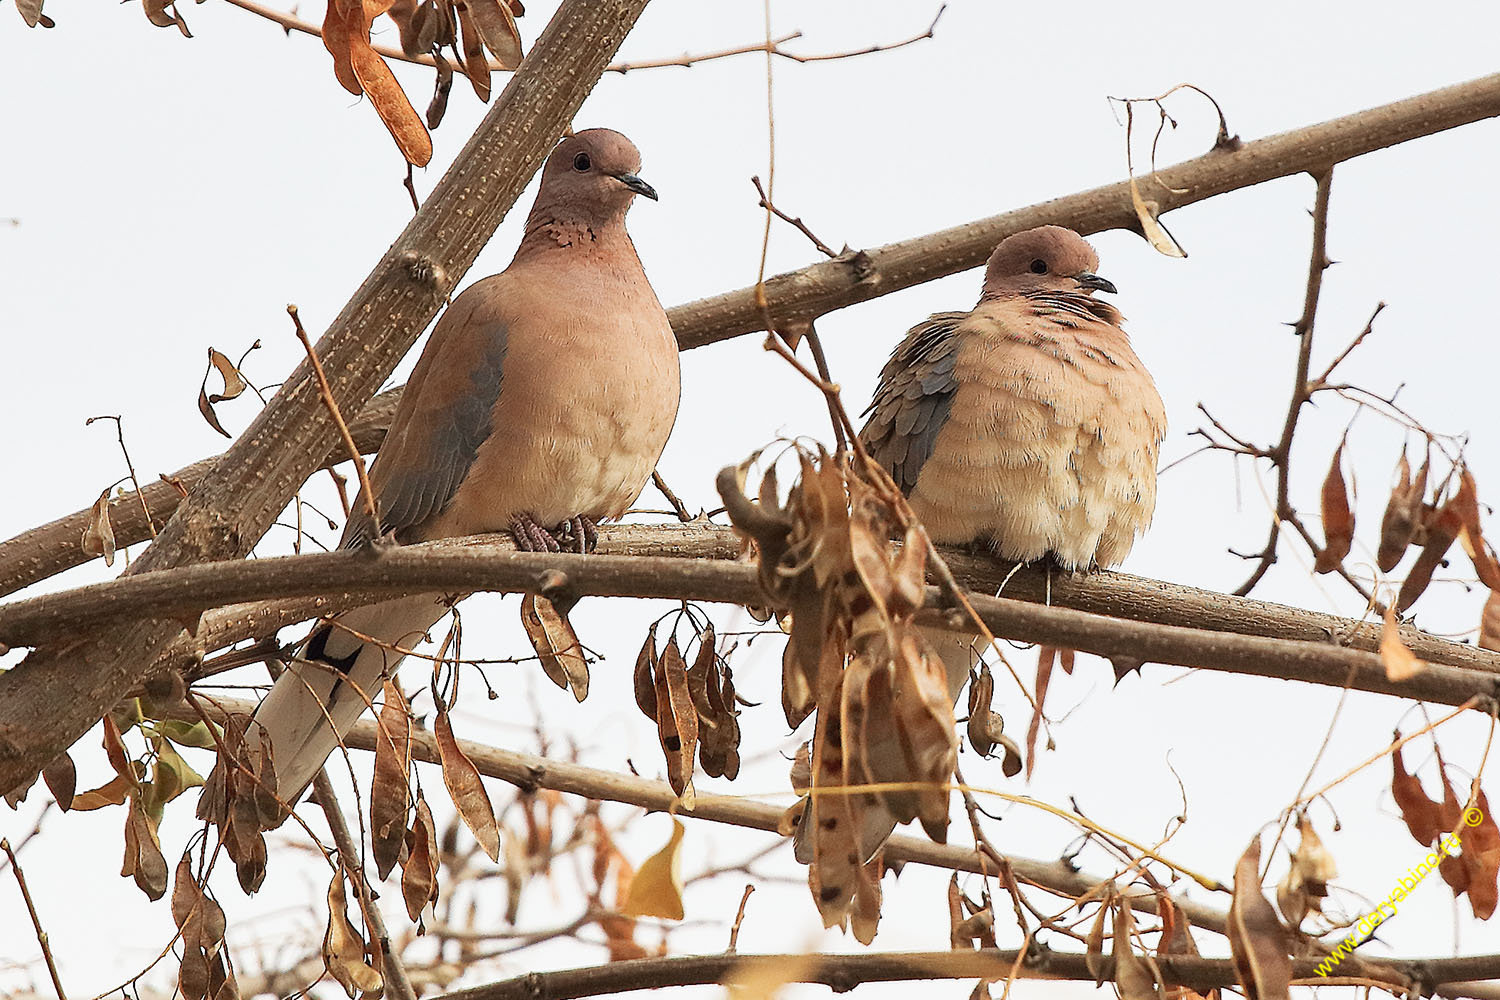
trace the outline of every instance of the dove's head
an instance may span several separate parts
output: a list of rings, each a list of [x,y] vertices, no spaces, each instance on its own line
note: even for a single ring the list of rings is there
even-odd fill
[[[627,137],[610,129],[597,128],[582,131],[564,138],[551,153],[542,171],[541,186],[532,215],[545,214],[548,221],[593,226],[601,226],[621,219],[638,193],[656,201],[657,192],[637,175],[641,165],[641,154]]]
[[[1097,254],[1089,243],[1070,229],[1049,225],[1035,228],[1008,237],[997,246],[988,261],[984,285],[984,298],[1004,297],[1039,292],[1059,292],[1089,295],[1096,291],[1117,292],[1113,284],[1095,273],[1099,263]]]

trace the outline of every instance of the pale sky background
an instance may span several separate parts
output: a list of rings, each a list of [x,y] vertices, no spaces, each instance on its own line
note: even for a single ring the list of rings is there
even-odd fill
[[[259,338],[247,375],[274,384],[302,355],[283,308],[295,301],[313,333],[325,327],[411,214],[399,156],[372,110],[337,87],[322,45],[215,0],[183,10],[196,38],[150,27],[137,6],[49,0],[57,29],[28,31],[10,8],[0,12],[0,88],[7,95],[1,176],[0,235],[0,538],[87,505],[124,470],[110,425],[83,426],[96,413],[122,414],[135,467],[148,479],[223,448],[193,405],[210,345],[236,357]],[[1332,4],[1022,4],[952,0],[932,41],[855,60],[775,67],[777,202],[834,246],[870,247],[1124,178],[1125,132],[1106,96],[1147,96],[1187,80],[1211,91],[1242,138],[1256,138],[1493,72],[1500,11],[1492,5]],[[1313,353],[1316,372],[1359,331],[1378,300],[1390,306],[1342,372],[1352,382],[1389,394],[1436,431],[1472,434],[1469,456],[1485,500],[1500,486],[1493,400],[1500,353],[1492,300],[1500,126],[1491,120],[1340,165],[1333,186],[1327,274]],[[1104,663],[1088,658],[1048,696],[1059,748],[1041,758],[1030,792],[1149,842],[1181,808],[1175,769],[1188,795],[1188,823],[1169,846],[1172,857],[1227,881],[1243,846],[1291,800],[1329,724],[1338,692],[1299,684],[1151,666],[1115,687]],[[1172,418],[1166,460],[1192,450],[1200,400],[1236,431],[1267,444],[1280,430],[1296,347],[1287,327],[1303,302],[1313,181],[1298,175],[1180,210],[1165,220],[1191,257],[1172,261],[1123,231],[1093,237],[1139,353],[1154,373]],[[631,135],[663,200],[634,209],[630,227],[661,300],[669,306],[754,282],[763,220],[748,178],[767,170],[764,59],[748,55],[708,65],[606,76],[575,120]],[[171,937],[170,914],[118,875],[122,809],[50,817],[21,857],[71,997],[95,995],[140,971]],[[631,703],[629,672],[646,625],[669,605],[591,599],[573,615],[583,640],[606,654],[582,707],[529,666],[489,671],[505,696],[487,703],[471,681],[458,734],[532,751],[535,705],[558,748],[575,738],[588,764],[662,772],[653,732]],[[782,434],[828,435],[822,401],[753,336],[685,354],[682,413],[660,470],[692,508],[717,506],[711,475]],[[1225,549],[1257,550],[1267,523],[1265,471],[1209,454],[1164,474],[1155,525],[1125,566],[1131,573],[1231,590],[1248,569]],[[1384,762],[1344,786],[1314,815],[1350,892],[1378,900],[1423,854],[1394,812]],[[227,864],[214,875],[241,968],[318,946],[326,868],[283,851],[255,900],[245,901]],[[908,327],[935,310],[970,307],[980,278],[971,271],[829,315],[818,324],[851,408],[862,408],[888,352]],[[654,0],[620,55],[638,61],[753,42],[763,36],[762,4],[748,0]],[[823,53],[901,39],[926,28],[936,2],[777,2],[772,30],[805,32],[795,50]],[[699,790],[790,798],[776,750],[791,746],[778,705],[780,643],[769,639],[732,661],[742,694],[764,704],[742,714],[746,754],[761,756],[734,784],[699,777]],[[852,938],[826,932],[785,846],[759,867],[785,877],[752,896],[739,943],[744,953],[859,948]],[[1370,954],[1428,955],[1498,949],[1495,925],[1476,925],[1435,877],[1413,896]],[[888,880],[878,949],[947,948],[944,874],[912,867]],[[1366,561],[1404,431],[1371,413],[1354,423],[1346,458],[1358,486],[1356,559]],[[1422,719],[1408,702],[1351,695],[1315,781],[1328,781]],[[1315,522],[1319,481],[1353,410],[1331,399],[1304,414],[1296,454],[1292,501]],[[0,990],[50,989],[10,873],[0,874]],[[1257,596],[1356,615],[1362,604],[1337,578],[1310,578],[1306,550],[1291,540]],[[722,950],[744,879],[733,875],[690,891],[687,925],[669,936],[673,954]],[[481,596],[465,604],[467,651],[488,657],[524,653],[514,598]],[[992,839],[1020,856],[1054,858],[1075,836],[1058,821],[993,802]],[[689,820],[683,860],[688,873],[753,854],[769,837]],[[429,192],[485,110],[460,79],[417,190]],[[1476,591],[1439,583],[1417,607],[1420,625],[1472,637],[1482,599]],[[1171,106],[1182,127],[1162,140],[1161,163],[1197,156],[1211,144],[1216,120],[1205,101],[1183,94]],[[566,864],[555,886],[532,884],[520,907],[522,930],[565,924],[582,906]],[[604,961],[603,949],[559,942],[498,964],[477,980]],[[1468,718],[1441,730],[1456,781],[1477,767],[1487,724]],[[528,190],[463,284],[506,266],[534,191]],[[772,273],[817,259],[804,237],[778,223],[770,247]],[[622,846],[637,865],[666,839],[666,819],[640,820]],[[161,835],[170,865],[193,830],[186,804],[170,811]],[[76,747],[81,789],[102,782],[104,763],[94,734]],[[18,812],[0,811],[0,834],[25,835],[46,795],[39,788]],[[960,762],[974,784],[1023,790],[968,752]],[[1002,681],[998,700],[1015,735],[1027,725],[1018,692]],[[416,105],[426,107],[431,71],[396,67]],[[50,590],[114,575],[97,563],[43,583]],[[529,46],[556,3],[534,0],[520,27]],[[1085,996],[1093,986],[1020,984],[1016,995]],[[256,404],[248,397],[219,411],[232,433],[247,425]],[[937,996],[966,997],[972,981],[923,986]],[[865,986],[862,996],[907,996],[910,986]],[[263,551],[285,551],[292,534],[274,528]],[[158,988],[176,976],[169,961],[143,981]],[[1409,755],[1433,778],[1429,743]],[[1223,938],[1201,936],[1206,954],[1227,954]],[[745,616],[720,607],[715,619],[734,628]]]

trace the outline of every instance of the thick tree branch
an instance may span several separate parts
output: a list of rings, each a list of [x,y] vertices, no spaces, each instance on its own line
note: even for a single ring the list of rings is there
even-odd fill
[[[0,606],[0,642],[10,645],[65,644],[73,635],[101,631],[101,624],[153,615],[194,622],[206,609],[260,600],[324,596],[347,591],[380,598],[420,592],[541,591],[555,597],[624,596],[684,599],[747,605],[767,604],[754,568],[743,563],[666,557],[519,553],[497,545],[426,544],[365,553],[335,552],[188,567],[124,578]],[[1095,578],[1079,578],[1052,592],[1053,607],[1011,598],[970,596],[971,603],[993,633],[1010,639],[1068,647],[1108,657],[1125,667],[1154,662],[1291,679],[1452,705],[1469,703],[1487,711],[1488,699],[1500,696],[1500,655],[1443,642],[1455,654],[1489,670],[1435,664],[1403,683],[1388,681],[1379,654],[1327,641],[1310,641],[1127,620],[1056,605],[1091,587]],[[1370,630],[1360,622],[1327,616],[1337,626],[1327,634],[1359,636]],[[933,622],[964,628],[948,611],[923,612]],[[929,586],[927,600],[930,609],[945,607],[940,588]],[[1137,592],[1167,586],[1153,581],[1135,579]],[[1138,601],[1125,599],[1113,614],[1131,614]],[[1233,608],[1235,599],[1216,594],[1211,600]],[[1118,581],[1120,574],[1099,574]]]
[[[533,973],[444,995],[440,1000],[568,1000],[640,990],[720,983],[732,974],[763,966],[786,981],[822,984],[841,994],[865,983],[958,979],[1008,980],[1015,969],[1018,978],[1087,981],[1095,980],[1083,954],[1034,948],[1024,954],[1015,950],[1002,950],[746,956],[729,954],[638,959],[599,966]],[[1466,980],[1500,975],[1500,954],[1455,958],[1426,958],[1373,961],[1346,960],[1338,966],[1339,977],[1356,977],[1388,984],[1393,992],[1403,992],[1414,984],[1447,984],[1439,992],[1446,997],[1493,996],[1481,983],[1472,991],[1464,989]],[[1159,955],[1153,959],[1167,985],[1181,985],[1201,992],[1238,985],[1233,960]],[[1293,962],[1293,978],[1315,985],[1325,982],[1316,972],[1317,962],[1303,959]],[[1104,957],[1105,978],[1113,978],[1113,957]]]
[[[765,280],[765,294],[774,323],[813,319],[828,312],[983,264],[1001,238],[1048,222],[1066,226],[1086,235],[1106,229],[1140,230],[1127,182],[1119,182],[875,249],[848,254]],[[1238,189],[1296,173],[1322,171],[1339,162],[1426,135],[1500,115],[1500,73],[1248,143],[1234,151],[1217,150],[1140,179],[1144,195],[1156,201],[1162,213]],[[764,313],[751,286],[674,308],[669,314],[682,348],[688,349],[764,329]]]
[[[1126,182],[1074,194],[942,231],[851,254],[767,279],[766,292],[772,316],[778,321],[815,316],[981,264],[999,241],[1009,234],[1044,223],[1062,224],[1086,233],[1112,228],[1138,229]],[[1500,75],[1494,75],[1249,143],[1234,151],[1218,150],[1159,172],[1141,181],[1165,211],[1290,174],[1321,170],[1353,157],[1500,114]],[[0,597],[89,559],[77,544],[89,514],[85,509],[0,544]],[[751,287],[674,307],[668,312],[680,344],[685,350],[761,330],[764,321]],[[143,517],[122,509],[114,528],[118,544],[130,545],[148,538]],[[164,522],[180,499],[174,489],[153,484],[143,492],[155,516]],[[214,460],[205,460],[173,475],[190,490]],[[385,423],[361,413],[356,423],[382,429]],[[139,502],[127,495],[113,506]]]
[[[392,371],[476,257],[569,122],[646,5],[647,0],[566,0],[432,195],[365,280],[319,342],[316,352],[336,378],[331,388],[340,411],[359,412]],[[251,550],[303,482],[331,452],[336,435],[306,361],[298,367],[243,434],[208,471],[157,538],[132,566],[133,573],[243,557]],[[18,786],[78,738],[152,668],[163,649],[181,633],[179,623],[148,620],[112,636],[99,633],[68,647],[38,650],[0,678],[0,792]]]

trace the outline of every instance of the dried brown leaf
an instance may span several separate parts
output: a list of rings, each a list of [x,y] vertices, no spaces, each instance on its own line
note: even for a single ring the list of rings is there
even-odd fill
[[[1411,678],[1426,670],[1426,663],[1419,659],[1402,640],[1395,619],[1394,608],[1388,606],[1383,622],[1379,647],[1380,656],[1385,668],[1387,679],[1393,682],[1400,682]]]
[[[1382,517],[1380,541],[1377,551],[1377,564],[1382,572],[1391,572],[1400,561],[1411,543],[1416,527],[1416,522],[1413,515],[1411,469],[1404,451],[1397,466],[1398,482],[1393,488]],[[1416,504],[1420,508],[1420,493]]]
[[[1460,472],[1460,486],[1452,501],[1456,515],[1461,524],[1458,538],[1475,569],[1481,584],[1492,590],[1500,589],[1500,563],[1484,539],[1479,517],[1479,509],[1476,483],[1470,471],[1465,467]]]
[[[1115,894],[1112,884],[1106,890],[1086,939],[1085,966],[1094,978],[1097,987],[1102,986],[1108,974],[1108,968],[1103,959],[1103,947],[1106,926],[1109,920],[1114,902]]]
[[[515,21],[508,4],[497,0],[467,0],[467,8],[485,44],[494,55],[503,69],[513,71],[520,65],[523,55],[521,40]]]
[[[1430,847],[1445,829],[1452,829],[1444,825],[1441,804],[1433,800],[1426,792],[1418,778],[1407,772],[1404,764],[1402,747],[1392,751],[1393,775],[1391,789],[1394,800],[1413,838],[1421,845]]]
[[[410,758],[411,724],[410,714],[399,689],[393,681],[387,680],[384,686],[384,704],[378,717],[373,776],[370,791],[371,846],[379,877],[384,880],[396,865],[405,839],[410,800]]]
[[[379,972],[365,962],[366,947],[363,939],[348,918],[343,868],[340,864],[331,880],[327,894],[329,920],[323,943],[322,954],[328,972],[344,989],[351,1000],[359,993],[379,993],[383,988],[383,979]]]
[[[118,805],[124,803],[137,784],[135,780],[118,775],[103,786],[76,794],[71,802],[71,809],[78,811],[90,811],[112,805]]]
[[[73,761],[68,753],[65,751],[43,768],[42,777],[62,812],[67,812],[72,807],[76,788],[76,769]]]
[[[1134,923],[1132,908],[1123,902],[1114,909],[1112,948],[1115,970],[1115,979],[1121,1000],[1160,1000],[1162,987],[1147,958],[1137,953],[1132,944]]]
[[[637,706],[650,721],[657,722],[657,703],[656,684],[657,656],[655,647],[656,633],[656,623],[653,623],[639,652],[633,674],[634,694]]]
[[[434,725],[434,733],[438,745],[444,781],[457,810],[483,850],[495,862],[499,856],[499,830],[491,803],[476,767],[460,748],[453,734],[446,705],[438,709]]]
[[[362,25],[363,12],[349,13],[346,0],[328,0],[321,35],[325,47],[333,58],[336,80],[349,92],[357,96],[364,92],[352,64],[351,48],[353,34],[366,26]]]
[[[1259,879],[1260,839],[1257,835],[1236,864],[1233,895],[1229,915],[1228,935],[1238,977],[1248,1000],[1288,1000],[1292,968],[1289,956],[1286,933],[1273,908],[1262,892]]]
[[[102,556],[106,566],[112,566],[116,551],[116,544],[109,512],[109,489],[105,489],[92,506],[88,522],[82,534],[81,545],[83,552],[91,556]]]
[[[690,806],[695,797],[692,788],[693,763],[697,751],[698,719],[688,686],[686,665],[673,635],[663,651],[658,665],[656,694],[659,736],[666,759],[669,783],[675,792]]]
[[[580,702],[586,698],[589,685],[589,674],[587,662],[583,655],[581,643],[567,618],[545,597],[528,593],[523,598],[521,606],[521,619],[526,632],[547,676],[560,687],[571,690],[576,700]]]
[[[1129,182],[1132,204],[1135,210],[1143,235],[1155,250],[1169,257],[1186,258],[1187,254],[1157,218],[1160,208],[1157,202],[1143,199],[1135,177],[1131,175]]]
[[[407,854],[403,864],[402,893],[409,917],[414,922],[418,922],[427,903],[438,899],[438,847],[432,814],[424,799],[419,796],[411,828],[406,838]]]
[[[1325,546],[1317,553],[1314,571],[1321,574],[1331,572],[1340,566],[1351,550],[1355,524],[1341,467],[1342,452],[1344,445],[1342,441],[1334,453],[1320,493]]]
[[[1458,505],[1451,499],[1439,509],[1428,514],[1424,520],[1425,542],[1420,553],[1402,584],[1396,600],[1396,612],[1403,613],[1425,592],[1433,575],[1462,528],[1462,521]]]
[[[133,877],[138,887],[153,901],[165,895],[168,879],[168,870],[161,848],[155,824],[147,813],[138,796],[131,796],[129,803],[125,832],[125,854],[121,872],[123,877]]]
[[[370,46],[367,20],[361,23],[361,33],[350,34],[350,56],[355,76],[377,111],[407,161],[415,166],[426,166],[432,155],[432,145],[429,133],[387,64]]]
[[[1473,811],[1466,811],[1464,815],[1465,831],[1462,835],[1462,858],[1470,873],[1468,892],[1471,906],[1476,919],[1487,920],[1493,916],[1500,901],[1500,838],[1500,828],[1483,791],[1479,790]],[[1477,824],[1470,825],[1470,820],[1476,817],[1480,820]]]
[[[438,128],[445,114],[453,82],[453,69],[449,62],[440,54],[434,53],[436,68],[433,94],[425,114],[426,123],[429,130]]]
[[[34,28],[45,20],[50,22],[50,19],[44,19],[42,12],[43,0],[16,0],[16,6],[27,26]],[[47,23],[43,26],[52,27],[51,23]]]
[[[489,63],[486,56],[482,38],[470,12],[466,6],[455,8],[461,33],[461,47],[464,69],[478,99],[483,103],[487,103],[491,92]]]
[[[994,748],[996,742],[990,731],[991,705],[994,689],[993,677],[987,664],[981,663],[978,675],[970,685],[968,700],[968,714],[967,735],[971,746],[983,757],[989,757]]]
[[[1491,591],[1482,610],[1479,632],[1478,644],[1480,648],[1496,651],[1500,651],[1500,589]]]

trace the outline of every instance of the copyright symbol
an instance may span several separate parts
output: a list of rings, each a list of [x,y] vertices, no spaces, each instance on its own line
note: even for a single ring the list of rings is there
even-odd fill
[[[1477,827],[1483,822],[1484,816],[1480,809],[1476,807],[1471,807],[1466,809],[1463,815],[1464,824],[1470,827]]]

